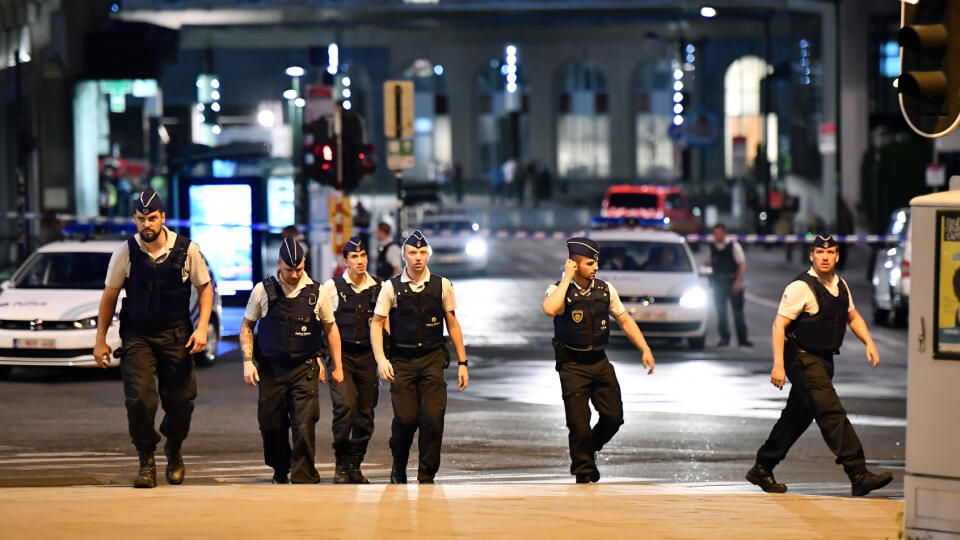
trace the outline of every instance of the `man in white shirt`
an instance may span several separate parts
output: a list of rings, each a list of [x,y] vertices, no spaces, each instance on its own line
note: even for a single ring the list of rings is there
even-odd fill
[[[720,337],[719,347],[729,346],[730,333],[727,315],[727,303],[731,305],[739,346],[753,347],[747,336],[747,328],[744,315],[744,287],[743,282],[746,266],[744,251],[738,241],[728,239],[725,226],[718,223],[713,229],[714,240],[711,244],[707,264],[712,269],[711,284],[713,289]]]
[[[767,492],[784,493],[787,485],[776,482],[772,471],[811,423],[816,422],[826,443],[851,481],[851,491],[854,496],[862,496],[889,483],[892,479],[890,472],[877,475],[866,469],[863,447],[849,420],[832,383],[834,372],[834,356],[839,353],[847,325],[866,346],[866,359],[875,368],[879,361],[878,352],[863,319],[856,310],[847,284],[834,272],[838,259],[837,242],[831,235],[821,234],[815,240],[810,252],[811,268],[797,277],[785,290],[772,330],[773,367],[770,382],[781,390],[787,377],[792,384],[785,408],[766,441],[757,452],[756,463],[746,475],[747,480]]]
[[[370,339],[381,379],[390,382],[394,415],[390,443],[393,459],[391,483],[403,484],[407,482],[406,469],[408,457],[415,433],[419,429],[418,449],[419,453],[418,482],[422,484],[432,483],[439,468],[447,397],[444,370],[449,361],[443,330],[445,322],[458,359],[458,390],[465,390],[469,380],[461,329],[455,314],[456,302],[452,285],[447,279],[430,272],[426,265],[429,258],[429,244],[418,229],[405,239],[403,247],[406,267],[402,273],[383,283],[377,302],[370,332]],[[383,329],[388,316],[390,321],[391,360],[385,356],[383,346]]]
[[[120,332],[123,354],[121,366],[130,435],[139,455],[140,469],[133,487],[152,488],[157,486],[154,451],[161,438],[154,426],[157,407],[161,400],[165,415],[159,431],[166,436],[165,451],[167,457],[166,480],[175,486],[183,482],[185,471],[181,453],[182,443],[188,435],[197,389],[192,355],[205,351],[208,327],[213,301],[209,271],[197,245],[184,236],[178,235],[165,227],[165,214],[159,195],[148,187],[138,198],[133,216],[139,233],[121,245],[111,257],[99,310],[97,337],[93,353],[98,365],[108,366],[110,351],[105,341],[107,329],[112,322],[121,288],[127,292],[120,313]],[[191,327],[190,310],[191,287],[198,292],[199,317],[196,329]]]
[[[284,237],[280,248],[277,277],[272,276],[257,284],[251,293],[241,326],[240,341],[243,358],[243,374],[246,384],[259,387],[258,420],[263,442],[265,463],[274,469],[273,482],[277,484],[293,483],[318,483],[321,479],[315,467],[315,426],[319,418],[318,381],[325,382],[325,369],[322,361],[324,338],[334,367],[331,376],[332,386],[338,385],[344,380],[340,352],[340,339],[329,297],[304,271],[305,250],[294,238]]]

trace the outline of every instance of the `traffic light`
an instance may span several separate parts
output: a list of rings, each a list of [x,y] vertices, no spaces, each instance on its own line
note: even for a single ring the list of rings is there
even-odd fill
[[[374,172],[376,167],[373,157],[374,145],[343,138],[343,190],[348,193],[354,190],[362,180],[365,175]]]
[[[303,158],[302,171],[305,176],[325,185],[336,187],[337,183],[337,141],[330,128],[329,122],[324,117],[304,125],[303,152]]]
[[[902,24],[898,37],[901,48],[901,74],[897,81],[900,98],[901,109],[907,122],[914,131],[926,137],[941,137],[953,131],[960,122],[960,39],[960,0],[917,0],[913,2],[902,2]]]

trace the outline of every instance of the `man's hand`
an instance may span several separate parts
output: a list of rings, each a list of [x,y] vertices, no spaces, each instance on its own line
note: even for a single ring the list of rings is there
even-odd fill
[[[386,382],[394,382],[395,379],[394,370],[391,363],[389,361],[385,361],[378,364],[378,372],[381,379]]]
[[[564,266],[564,270],[563,279],[572,279],[576,272],[578,267],[577,262],[571,259],[567,259]]]
[[[191,349],[189,354],[197,354],[205,350],[207,341],[207,328],[197,328],[191,335],[185,347],[186,348]]]
[[[99,367],[105,368],[109,367],[111,350],[107,345],[105,341],[97,340],[93,352],[94,359]]]
[[[326,383],[326,368],[324,363],[320,357],[316,359],[318,370],[317,379],[322,383]]]
[[[866,357],[868,362],[872,362],[872,368],[876,368],[879,362],[879,354],[875,345],[872,341],[866,345]]]
[[[735,294],[739,293],[742,289],[742,282],[738,279],[733,282],[731,289],[734,294]]]
[[[463,365],[458,365],[458,391],[462,391],[467,388],[469,382],[469,378],[467,366]]]
[[[343,371],[342,366],[338,368],[335,367],[331,375],[331,382],[332,386],[337,387],[342,383],[344,379],[344,375]]]
[[[649,347],[642,351],[642,359],[644,367],[648,369],[648,375],[653,373],[654,369],[655,363],[654,357],[651,349]]]
[[[776,387],[782,390],[786,379],[784,367],[781,365],[777,365],[775,364],[772,370],[771,375],[771,383]]]
[[[252,386],[256,386],[260,379],[257,368],[253,362],[254,361],[244,361],[243,366],[243,375],[244,379],[247,384]]]

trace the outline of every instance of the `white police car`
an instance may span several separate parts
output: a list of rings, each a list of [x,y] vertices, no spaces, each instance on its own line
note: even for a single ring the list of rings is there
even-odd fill
[[[464,214],[450,214],[430,214],[423,218],[419,227],[426,236],[431,249],[431,255],[428,264],[432,270],[442,273],[486,273],[488,262],[488,248],[487,241],[480,233],[480,227],[473,219]]]
[[[674,232],[651,230],[605,230],[589,232],[588,236],[600,245],[598,278],[613,283],[628,313],[634,318],[645,337],[686,338],[690,347],[694,349],[704,348],[709,314],[708,287],[707,280],[701,273],[684,238]]]
[[[44,245],[31,255],[3,285],[0,294],[0,378],[7,378],[14,366],[71,366],[96,367],[92,352],[95,343],[99,305],[110,257],[123,240],[113,239],[67,240]],[[195,357],[197,364],[208,365],[214,361],[221,334],[221,301],[214,281],[214,305],[209,324],[206,350]],[[107,334],[107,345],[115,352],[121,345],[116,314]],[[191,316],[195,325],[198,318],[197,295],[193,288],[191,300]],[[119,359],[110,358],[111,366],[119,365]]]

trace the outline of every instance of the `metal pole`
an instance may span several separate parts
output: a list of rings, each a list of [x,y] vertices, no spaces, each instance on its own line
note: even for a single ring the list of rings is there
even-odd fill
[[[398,241],[402,241],[401,235],[403,228],[402,218],[403,214],[403,174],[402,169],[398,169],[395,174],[397,189],[397,218],[396,222],[397,228],[395,235]],[[402,91],[399,85],[394,88],[395,107],[395,135],[399,141],[402,137],[402,114],[401,110],[402,102]]]
[[[336,189],[342,196],[343,188],[343,160],[344,156],[343,147],[342,124],[343,119],[342,114],[343,109],[339,103],[334,106],[334,125],[337,149],[336,162],[337,166],[336,177]]]
[[[294,165],[296,201],[295,206],[295,222],[299,225],[307,225],[309,221],[309,206],[308,181],[303,172],[303,109],[297,106],[294,100],[301,97],[300,77],[292,77],[292,87],[296,94],[296,99],[288,101],[292,131],[292,158]]]
[[[18,214],[17,222],[18,226],[17,236],[18,240],[18,263],[23,262],[29,254],[30,250],[26,219],[26,214],[28,210],[28,193],[26,164],[28,160],[26,154],[30,145],[28,140],[29,134],[25,124],[23,110],[23,99],[21,85],[21,72],[20,51],[18,48],[14,53],[15,62],[14,69],[15,103],[15,117],[17,134],[16,175],[18,198],[17,202]]]

